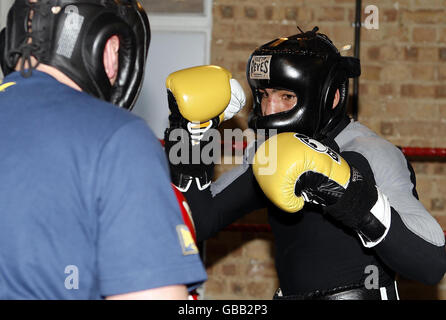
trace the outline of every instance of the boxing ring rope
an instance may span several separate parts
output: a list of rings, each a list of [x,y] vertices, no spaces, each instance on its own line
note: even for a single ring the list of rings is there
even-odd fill
[[[413,147],[400,147],[400,149],[406,157],[410,160],[417,161],[421,160],[434,161],[446,161],[446,148],[435,148]],[[231,148],[233,151],[246,149],[247,145],[246,141],[241,142],[233,141],[230,143],[223,141],[221,143],[223,148]],[[162,145],[164,148],[164,140],[160,139]]]
[[[409,160],[416,161],[422,160],[431,161],[446,161],[446,148],[435,148],[413,147],[399,147],[403,153]],[[247,141],[239,142],[235,142],[229,143],[222,140],[222,146],[225,148],[232,148],[233,151],[240,150],[244,150],[247,146]]]
[[[445,161],[446,159],[446,148],[431,148],[411,147],[402,147],[401,149],[405,156],[410,159],[413,158],[413,160],[417,160],[421,158],[428,160],[441,160]]]
[[[238,223],[234,223],[223,229],[222,231],[231,232],[240,232],[261,233],[270,233],[272,230],[270,225],[266,224],[250,224]],[[446,230],[443,230],[445,236],[446,238]]]
[[[412,147],[400,147],[400,149],[409,161],[446,161],[446,148],[434,148]],[[236,232],[262,232],[266,233],[271,232],[271,226],[267,224],[254,224],[234,223],[225,228],[223,231]],[[230,147],[235,150],[245,149],[247,145],[245,142],[241,143],[232,142],[232,144],[226,143],[222,141],[222,145],[226,148]],[[443,230],[444,233],[446,237],[446,230]]]

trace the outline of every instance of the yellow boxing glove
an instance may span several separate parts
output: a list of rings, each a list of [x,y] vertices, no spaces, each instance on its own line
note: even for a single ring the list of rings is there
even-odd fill
[[[224,68],[213,65],[204,65],[180,70],[170,74],[166,80],[166,85],[169,95],[169,107],[172,115],[171,120],[177,119],[183,120],[179,125],[172,120],[171,127],[182,127],[188,130],[191,135],[193,144],[198,144],[204,135],[210,128],[215,128],[222,122],[230,119],[244,107],[246,99],[243,89],[237,80],[233,79],[231,73]]]
[[[203,148],[212,141],[220,148],[220,142],[214,140],[216,130],[219,124],[231,118],[244,107],[246,99],[243,90],[239,83],[234,79],[229,71],[221,67],[213,65],[205,65],[179,70],[169,75],[166,80],[170,113],[169,118],[169,127],[165,132],[165,148],[170,164],[172,179],[175,185],[183,191],[188,189],[192,180],[198,179],[197,186],[201,190],[209,186],[213,173],[213,164],[201,158]],[[200,155],[199,159],[193,155]]]
[[[301,210],[305,202],[311,202],[324,205],[323,212],[327,214],[347,227],[356,231],[365,247],[371,247],[376,245],[385,238],[390,225],[391,210],[388,198],[374,185],[372,177],[364,177],[354,166],[350,166],[341,156],[328,147],[317,141],[300,134],[287,132],[279,134],[270,138],[259,147],[254,157],[253,172],[260,186],[268,198],[278,207],[284,211],[295,212]]]
[[[349,183],[351,170],[349,165],[340,155],[321,143],[304,135],[288,132],[273,136],[264,142],[258,149],[254,157],[253,170],[256,179],[266,196],[279,208],[288,212],[296,212],[302,209],[305,201],[328,205],[335,203],[338,198],[342,196]]]
[[[224,111],[229,103],[231,98],[231,93],[230,80],[232,76],[228,70],[217,66],[207,65],[184,69],[170,74],[166,80],[166,87],[172,94],[175,98],[179,113],[186,119],[191,122],[202,123],[221,115]]]
[[[178,110],[184,118],[191,122],[199,123],[206,122],[211,119],[218,116],[221,122],[230,119],[244,107],[246,100],[244,92],[238,81],[232,78],[232,74],[224,68],[213,65],[204,65],[180,70],[169,75],[166,81],[166,88],[171,92],[175,99],[178,107]]]

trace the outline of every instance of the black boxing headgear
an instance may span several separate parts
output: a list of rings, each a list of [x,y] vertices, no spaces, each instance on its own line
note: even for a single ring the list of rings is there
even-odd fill
[[[4,58],[9,68],[14,68],[22,57],[21,73],[25,76],[29,75],[36,66],[24,71],[24,62],[31,62],[31,56],[35,57],[39,63],[50,65],[64,73],[84,91],[94,96],[124,108],[131,109],[135,103],[141,89],[150,40],[150,28],[147,16],[142,6],[135,0],[38,0],[34,2],[27,0],[16,0],[9,12],[7,21]],[[115,84],[111,85],[106,73],[103,61],[104,49],[108,39],[115,34],[120,39],[118,75]]]
[[[319,28],[315,27],[312,31],[298,34],[285,38],[280,38],[267,43],[256,49],[250,56],[247,67],[247,76],[254,98],[254,111],[249,125],[254,129],[276,129],[279,133],[288,131],[301,133],[317,139],[321,139],[336,126],[346,113],[346,105],[348,94],[348,78],[360,76],[360,64],[359,59],[352,57],[343,57],[327,36],[317,32]],[[261,108],[261,89],[267,88],[286,90],[294,92],[297,96],[297,104],[290,110],[274,114],[263,116]],[[340,99],[337,107],[333,109],[333,102],[337,88],[340,93]]]

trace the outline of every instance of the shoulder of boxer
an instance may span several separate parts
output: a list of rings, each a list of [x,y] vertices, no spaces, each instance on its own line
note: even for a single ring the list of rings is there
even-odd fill
[[[428,211],[424,207],[419,200],[416,188],[416,180],[415,173],[410,163],[400,149],[388,141],[378,136],[372,135],[368,135],[355,138],[343,147],[343,154],[346,152],[353,152],[362,156],[369,167],[375,181],[377,188],[388,197],[389,203],[399,215],[405,224],[415,234],[431,243],[438,245],[442,245],[445,243],[444,236],[440,226]]]

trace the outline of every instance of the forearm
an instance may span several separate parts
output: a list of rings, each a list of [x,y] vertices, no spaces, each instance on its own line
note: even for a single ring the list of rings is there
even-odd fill
[[[120,294],[106,297],[106,300],[188,300],[188,292],[185,285],[171,285],[173,286],[168,286],[156,288],[135,292]]]
[[[249,167],[245,172],[217,191],[211,189],[212,187],[200,191],[194,183],[184,194],[190,206],[196,230],[197,237],[197,241],[202,241],[211,237],[244,215],[255,210],[265,206],[263,194],[257,185]]]
[[[371,185],[365,184],[370,188],[348,188],[344,195],[336,204],[329,209],[332,215],[357,232],[364,246],[368,248],[374,248],[383,261],[394,271],[408,278],[428,284],[436,284],[441,280],[446,270],[446,253],[443,241],[435,241],[438,237],[439,228],[435,221],[420,206],[417,211],[413,208],[411,213],[405,211],[400,214],[406,214],[404,222],[399,214],[390,204],[387,197],[378,188],[376,195]],[[373,200],[372,204],[367,204],[369,200],[365,195],[370,195]],[[357,222],[346,213],[352,212],[351,216],[360,218]],[[350,194],[363,193],[363,195],[357,194],[356,202]],[[410,220],[410,224],[404,223]],[[425,230],[431,230],[427,234]],[[365,208],[361,204],[366,204]]]
[[[386,236],[379,244],[374,247],[377,253],[381,258],[391,269],[405,277],[431,285],[438,283],[443,277],[446,270],[446,253],[444,245],[440,246],[435,245],[421,238],[408,229],[396,211],[392,207],[391,218],[391,224]]]
[[[431,284],[437,283],[443,276],[446,270],[446,254],[444,244],[444,236],[438,224],[419,202],[415,188],[416,182],[412,167],[398,150],[387,146],[385,152],[386,157],[377,157],[381,160],[377,162],[371,154],[368,160],[360,154],[353,152],[344,152],[343,155],[353,164],[358,167],[367,179],[376,183],[384,196],[390,202],[386,204],[381,201],[382,206],[375,211],[369,213],[376,216],[386,229],[382,237],[373,244],[369,242],[367,246],[372,247],[387,265],[396,272],[408,278]],[[388,167],[387,171],[377,163],[383,163],[385,158]],[[373,171],[369,164],[375,165]],[[407,167],[402,166],[401,163],[405,163]],[[398,184],[391,183],[398,180]],[[390,159],[386,156],[393,155]],[[366,239],[362,238],[363,244]],[[377,156],[378,152],[372,155]]]

